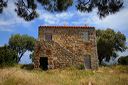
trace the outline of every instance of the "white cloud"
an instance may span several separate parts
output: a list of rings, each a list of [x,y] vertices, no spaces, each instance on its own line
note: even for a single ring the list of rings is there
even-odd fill
[[[64,25],[65,23],[65,22],[69,25],[84,25],[86,20],[88,19],[86,18],[90,18],[88,16],[93,14],[89,13],[82,13],[78,11],[74,10],[72,11],[68,11],[60,13],[51,13],[41,9],[42,10],[38,10],[38,12],[40,15],[39,19],[44,21],[44,24],[51,25]]]
[[[4,46],[0,44],[0,47]]]
[[[63,12],[55,15],[56,17],[57,18],[64,19],[68,19],[74,16],[75,14],[76,13],[67,12]]]
[[[91,17],[89,18],[88,19],[85,23],[90,24],[88,25],[96,26],[98,28],[103,29],[107,28],[111,28],[117,31],[125,32],[126,36],[127,35],[128,35],[127,33],[126,35],[127,32],[128,33],[128,19],[127,21],[128,17],[128,2],[127,4],[128,0],[124,0],[125,4],[124,2],[124,8],[123,8],[118,12],[114,14],[108,16],[102,19],[99,19],[98,14],[97,16],[96,12],[93,12]]]
[[[95,9],[94,8],[93,12],[89,13],[82,13],[73,9],[74,10],[69,10],[65,12],[59,13],[51,13],[44,10],[42,8],[37,10],[40,15],[39,18],[35,19],[38,21],[39,20],[43,22],[42,26],[43,25],[64,25],[66,21],[67,25],[85,25],[85,24],[90,26],[94,26],[98,28],[102,28],[104,29],[109,27],[116,30],[127,31],[128,25],[127,18],[128,20],[128,7],[126,3],[125,4],[125,8],[121,10],[116,14],[110,15],[106,17],[101,20],[97,14],[97,10]],[[20,24],[24,25],[25,27],[26,25],[28,29],[29,27],[34,21],[30,22],[26,22],[21,18],[18,17],[14,11],[15,7],[13,2],[15,1],[11,0],[10,0],[10,4],[7,5],[9,5],[8,8],[5,9],[3,14],[0,17],[1,18],[0,21],[0,31],[11,31],[15,25]]]
[[[41,9],[42,10],[38,10],[38,12],[40,15],[39,19],[44,21],[44,24],[53,25],[60,25],[66,21],[72,18],[74,14],[75,13],[69,12],[55,13],[51,13]]]
[[[12,30],[11,29],[7,27],[8,28],[3,27],[5,28],[1,27],[0,26],[0,31],[12,32]]]
[[[97,10],[95,9],[94,8],[93,12],[89,13],[83,13],[75,10],[71,11],[72,10],[65,12],[59,13],[55,13],[53,14],[43,10],[38,10],[38,11],[40,15],[39,19],[44,21],[44,24],[47,25],[64,25],[65,21],[68,25],[86,25],[84,24],[91,26],[95,26],[96,28],[100,28],[104,29],[107,28],[111,28],[117,31],[123,31],[121,32],[127,31],[128,25],[127,18],[128,20],[128,10],[126,6],[125,8],[116,13],[117,14],[110,15],[102,19],[99,19],[99,16],[97,14]]]
[[[28,22],[27,22],[22,19],[23,18],[18,17],[15,11],[13,10],[15,9],[14,0],[9,0],[8,3],[9,3],[7,7],[7,8],[4,9],[3,12],[0,16],[0,31],[13,31],[13,27],[14,29],[16,25],[21,24],[25,26],[29,25],[30,24],[32,23]]]
[[[118,29],[124,30],[128,29],[128,21],[127,23],[128,15],[128,9],[124,8],[126,9],[123,9],[119,12],[115,14],[107,16],[106,18],[102,19],[102,20],[97,17],[98,16],[94,16],[87,22],[89,23],[93,23],[93,24],[98,26],[99,27],[104,27],[102,28],[108,27],[112,28],[116,30],[120,30]]]

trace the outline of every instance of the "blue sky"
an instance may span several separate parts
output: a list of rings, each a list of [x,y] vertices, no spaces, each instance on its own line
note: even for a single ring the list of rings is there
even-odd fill
[[[41,25],[64,25],[66,22],[66,25],[77,26],[75,25],[84,26],[84,25],[93,26],[97,28],[95,29],[102,29],[111,28],[115,30],[116,31],[120,31],[125,34],[125,35],[127,38],[127,43],[128,41],[128,0],[123,0],[125,1],[124,8],[121,9],[118,13],[111,15],[108,16],[102,19],[103,20],[99,19],[99,18],[97,14],[97,9],[95,9],[90,13],[82,13],[78,11],[74,8],[73,7],[69,8],[66,12],[58,13],[50,13],[42,9],[40,5],[39,8],[37,10],[40,15],[38,18],[30,22],[27,22],[25,21],[21,18],[17,17],[16,13],[14,11],[15,7],[13,3],[13,0],[9,0],[10,4],[8,4],[8,6],[0,16],[0,46],[1,46],[8,43],[8,40],[11,35],[14,34],[20,33],[21,34],[27,34],[36,38],[38,38],[38,27]],[[24,57],[23,62],[28,62],[24,60],[26,60],[29,59]],[[23,56],[27,56],[28,52]],[[125,53],[128,54],[128,52]]]

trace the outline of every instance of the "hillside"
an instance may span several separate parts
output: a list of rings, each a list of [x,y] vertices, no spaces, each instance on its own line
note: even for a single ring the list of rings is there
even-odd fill
[[[89,70],[88,71],[82,70],[78,70],[74,68],[57,69],[53,70],[44,71],[38,70],[40,71],[35,70],[31,70],[21,69],[20,66],[14,66],[16,67],[0,69],[0,85],[128,85],[128,66],[120,66],[104,67],[100,67],[97,71],[93,71]]]

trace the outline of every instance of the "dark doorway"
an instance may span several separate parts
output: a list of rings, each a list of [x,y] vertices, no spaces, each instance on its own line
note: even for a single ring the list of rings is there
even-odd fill
[[[88,55],[86,55],[84,60],[85,68],[86,69],[91,69],[91,57]]]
[[[40,57],[40,68],[43,70],[48,70],[48,58],[46,57]]]

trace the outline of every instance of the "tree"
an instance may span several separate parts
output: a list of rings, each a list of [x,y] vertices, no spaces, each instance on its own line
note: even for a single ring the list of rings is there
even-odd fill
[[[82,12],[90,12],[95,8],[99,9],[98,10],[98,13],[97,13],[101,18],[106,16],[110,14],[118,12],[123,6],[123,0],[16,0],[15,4],[16,6],[15,13],[16,11],[17,15],[27,21],[30,21],[38,17],[39,16],[36,10],[37,8],[37,3],[40,3],[45,10],[52,12],[59,12],[66,11],[69,7],[74,5],[75,3],[77,10],[78,10]],[[0,12],[1,14],[3,10],[8,4],[8,0],[0,0]]]
[[[100,65],[102,61],[105,57],[106,62],[107,61],[111,60],[110,59],[110,57],[117,57],[117,51],[121,51],[122,52],[126,50],[126,46],[125,45],[126,39],[125,35],[120,32],[115,32],[115,31],[111,29],[108,29],[104,30],[97,30],[97,34],[96,32],[97,36],[97,43],[98,55]]]
[[[2,47],[0,47],[0,67],[9,66],[11,66],[15,64],[17,59],[17,55],[16,52],[11,49],[6,45]]]
[[[123,56],[118,59],[118,63],[122,65],[128,65],[128,56]]]
[[[120,9],[123,5],[123,0],[78,0],[77,9],[83,12],[87,12],[85,11],[89,12],[93,10],[91,9],[97,8],[98,9],[98,13],[97,13],[101,18],[113,13],[115,13],[120,10]]]
[[[33,51],[34,49],[35,39],[34,38],[27,35],[25,35],[15,34],[14,36],[13,34],[9,40],[9,47],[15,51],[16,51],[18,55],[18,59],[17,61],[18,63],[21,59],[23,55],[26,51]]]

